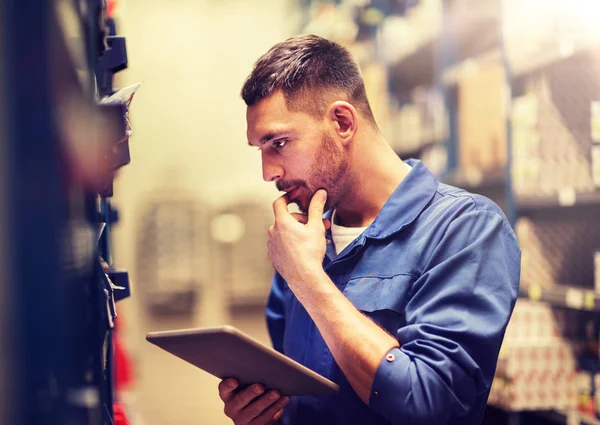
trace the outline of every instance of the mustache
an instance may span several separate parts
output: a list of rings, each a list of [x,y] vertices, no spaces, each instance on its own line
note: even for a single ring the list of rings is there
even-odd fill
[[[303,187],[307,188],[307,186],[305,182],[300,180],[282,181],[281,180],[276,182],[276,188],[280,191],[286,191],[294,187]]]

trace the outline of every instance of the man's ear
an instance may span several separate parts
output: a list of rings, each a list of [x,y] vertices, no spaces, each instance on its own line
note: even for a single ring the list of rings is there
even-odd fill
[[[352,140],[358,129],[358,115],[356,110],[350,103],[343,101],[337,101],[331,104],[327,112],[327,118],[332,125],[335,132],[341,139],[343,144],[347,144]]]

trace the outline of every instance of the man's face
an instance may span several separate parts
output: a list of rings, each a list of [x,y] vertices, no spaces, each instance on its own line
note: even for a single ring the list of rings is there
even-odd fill
[[[319,189],[327,189],[328,197],[325,209],[334,208],[340,197],[348,164],[341,147],[335,143],[324,122],[317,120],[305,112],[288,111],[283,93],[278,91],[247,109],[247,133],[249,144],[260,148],[262,156],[263,179],[268,182],[274,181],[279,191],[286,191],[291,201],[296,203],[302,211],[306,212],[313,194]]]

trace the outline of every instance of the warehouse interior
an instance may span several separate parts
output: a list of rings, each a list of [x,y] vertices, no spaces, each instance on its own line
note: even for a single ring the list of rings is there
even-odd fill
[[[280,192],[262,179],[261,155],[247,146],[246,107],[239,92],[255,61],[274,44],[299,34],[315,34],[337,42],[352,52],[361,69],[371,106],[381,132],[401,159],[420,159],[439,181],[487,197],[499,205],[516,234],[521,250],[520,294],[505,335],[482,424],[600,424],[600,2],[582,0],[141,0],[4,0],[0,7],[0,221],[5,231],[0,234],[0,423],[26,424],[153,425],[230,424],[217,390],[219,379],[146,342],[148,332],[231,324],[267,346],[271,343],[264,318],[274,269],[267,258],[267,230],[273,222],[272,204]]]

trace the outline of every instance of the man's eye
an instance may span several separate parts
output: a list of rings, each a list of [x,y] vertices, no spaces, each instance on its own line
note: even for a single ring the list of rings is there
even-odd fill
[[[283,148],[287,142],[287,140],[281,140],[273,142],[273,146],[278,149]]]

